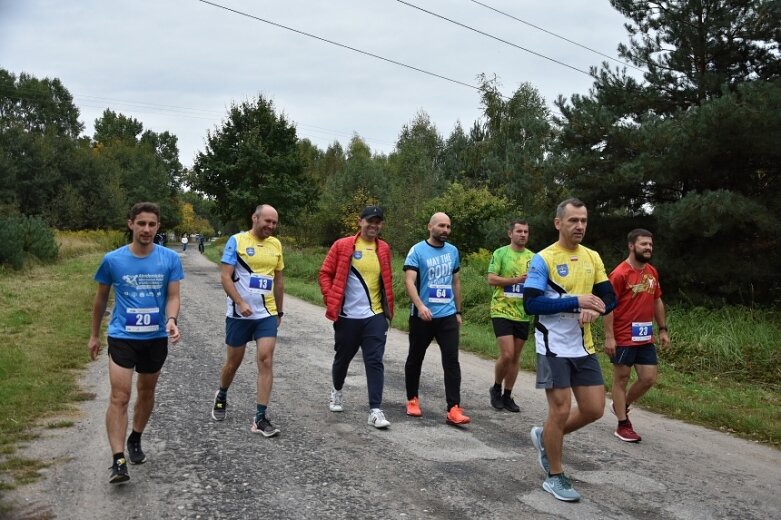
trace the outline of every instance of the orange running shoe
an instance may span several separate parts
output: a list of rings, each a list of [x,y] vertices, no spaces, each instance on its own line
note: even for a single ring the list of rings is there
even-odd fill
[[[460,425],[470,423],[471,419],[467,416],[463,414],[463,410],[461,409],[459,405],[454,405],[447,414],[446,419],[446,423],[454,425]]]
[[[407,402],[406,411],[407,415],[415,417],[419,417],[422,416],[422,412],[419,403],[418,397],[414,397]]]

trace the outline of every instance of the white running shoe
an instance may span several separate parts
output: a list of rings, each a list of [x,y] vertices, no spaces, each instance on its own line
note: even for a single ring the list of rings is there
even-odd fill
[[[331,392],[329,402],[329,407],[330,411],[335,412],[342,412],[344,408],[344,402],[343,395],[341,390],[332,389]]]
[[[385,418],[384,414],[381,409],[377,408],[373,408],[370,412],[368,419],[368,424],[373,426],[378,429],[387,428],[391,423]]]

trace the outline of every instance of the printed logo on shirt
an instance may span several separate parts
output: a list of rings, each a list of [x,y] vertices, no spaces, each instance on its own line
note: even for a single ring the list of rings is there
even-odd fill
[[[255,249],[252,247],[247,247],[246,250],[246,254],[249,256],[254,256],[255,252]]]
[[[362,258],[363,254],[363,252],[361,251],[355,251],[353,254],[353,258],[357,260],[359,260]]]
[[[566,277],[569,273],[567,264],[558,264],[556,267],[558,274],[562,277]]]

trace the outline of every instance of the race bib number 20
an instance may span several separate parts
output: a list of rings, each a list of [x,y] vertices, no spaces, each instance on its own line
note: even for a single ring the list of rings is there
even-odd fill
[[[160,331],[160,309],[156,307],[154,308],[128,308],[126,312],[126,323],[125,330],[132,333],[155,332]]]

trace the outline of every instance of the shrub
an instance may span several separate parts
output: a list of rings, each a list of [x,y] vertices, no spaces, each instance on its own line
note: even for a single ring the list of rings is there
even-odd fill
[[[58,255],[58,246],[54,237],[54,232],[41,218],[19,215],[0,218],[0,264],[10,266],[15,269],[19,269],[23,267],[26,254],[43,261],[50,261],[56,259]]]

